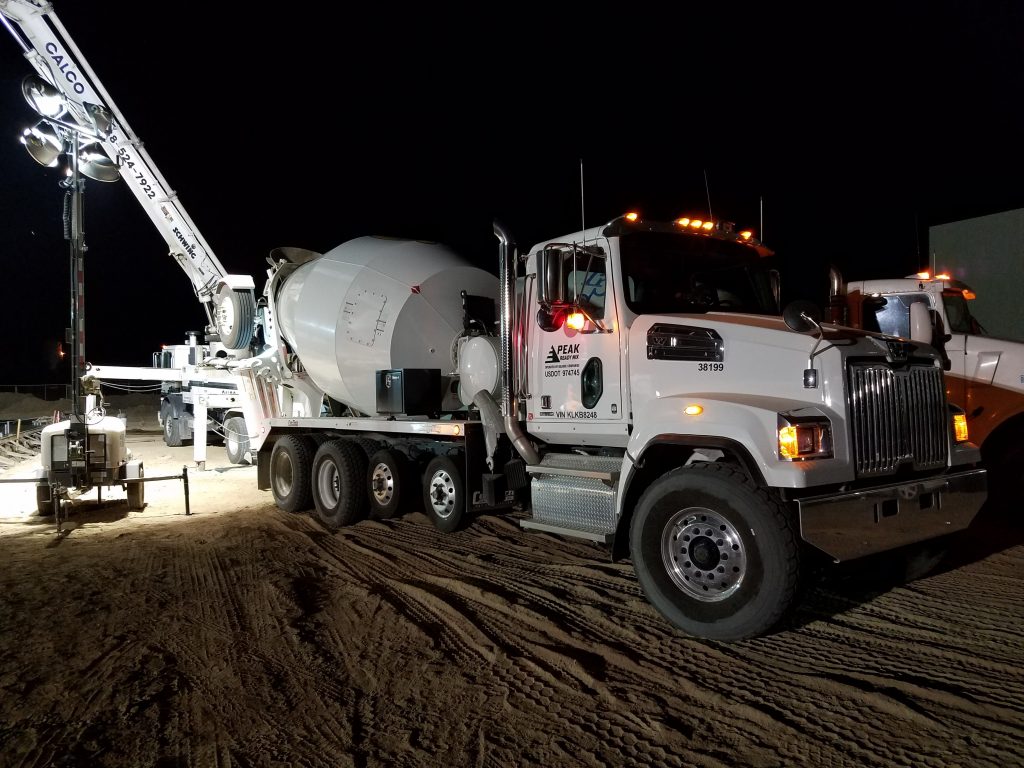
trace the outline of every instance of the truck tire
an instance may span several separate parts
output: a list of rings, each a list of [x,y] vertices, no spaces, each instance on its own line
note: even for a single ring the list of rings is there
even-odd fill
[[[309,443],[301,437],[294,435],[287,435],[276,441],[271,452],[270,467],[270,484],[276,506],[284,511],[295,513],[309,509],[312,505],[311,474],[312,456]]]
[[[404,510],[406,498],[406,483],[408,476],[407,462],[401,453],[387,449],[380,449],[369,458],[367,474],[368,484],[367,490],[370,518],[380,520],[393,518]]]
[[[362,437],[349,437],[348,440],[359,447],[364,452],[368,459],[376,453],[381,447],[379,442],[370,438]]]
[[[251,463],[247,456],[249,448],[249,437],[244,417],[233,416],[226,419],[223,426],[224,432],[224,442],[228,460],[233,464],[245,465]]]
[[[181,428],[179,419],[169,414],[164,418],[164,434],[165,444],[170,447],[178,447],[182,446],[184,442],[181,433]]]
[[[313,501],[318,519],[327,529],[336,530],[364,518],[367,512],[366,487],[367,459],[362,449],[351,441],[342,438],[325,442],[318,448],[313,462],[312,475]]]
[[[37,509],[38,515],[42,517],[49,517],[54,516],[54,507],[50,485],[47,483],[36,485]]]
[[[131,510],[139,510],[143,509],[145,505],[144,496],[144,482],[133,482],[126,484],[126,492],[128,508]],[[140,478],[144,476],[140,466]]]
[[[801,571],[799,543],[791,514],[766,491],[757,487],[743,472],[722,463],[699,463],[670,471],[652,483],[639,499],[630,529],[630,551],[638,580],[649,601],[672,624],[690,634],[705,639],[732,641],[763,635],[781,621],[796,601]]]
[[[429,462],[423,476],[423,501],[426,513],[438,530],[447,533],[453,532],[461,526],[465,515],[465,489],[460,470],[454,460],[447,456],[437,456]]]

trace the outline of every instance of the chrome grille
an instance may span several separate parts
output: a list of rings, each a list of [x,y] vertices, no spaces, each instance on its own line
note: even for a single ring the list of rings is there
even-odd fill
[[[948,442],[947,409],[941,369],[915,365],[898,371],[883,365],[855,365],[850,367],[850,409],[855,462],[858,475],[874,475],[894,472],[901,463],[910,462],[914,469],[924,470],[945,465]]]

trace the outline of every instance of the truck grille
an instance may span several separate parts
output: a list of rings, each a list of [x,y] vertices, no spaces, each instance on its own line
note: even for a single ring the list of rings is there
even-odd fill
[[[899,465],[909,462],[916,471],[945,466],[948,441],[947,424],[948,418],[942,372],[936,367],[911,366],[903,370],[895,370],[883,365],[852,365],[850,369],[850,408],[855,462],[858,475],[874,475],[894,472]]]

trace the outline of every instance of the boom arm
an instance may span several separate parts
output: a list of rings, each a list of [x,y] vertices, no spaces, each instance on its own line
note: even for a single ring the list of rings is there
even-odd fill
[[[102,149],[117,166],[120,174],[169,247],[169,253],[190,278],[196,295],[206,312],[212,330],[226,347],[235,350],[246,350],[252,338],[255,311],[254,282],[252,276],[228,274],[193,222],[88,64],[56,15],[51,3],[40,0],[0,0],[0,19],[11,33],[38,74],[63,94],[69,113],[65,119],[94,134],[96,107],[104,108],[110,117],[109,131],[100,136]]]

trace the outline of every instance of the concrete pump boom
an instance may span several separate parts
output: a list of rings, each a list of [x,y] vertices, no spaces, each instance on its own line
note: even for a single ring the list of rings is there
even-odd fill
[[[60,118],[88,135],[94,136],[167,244],[171,255],[188,276],[209,320],[208,333],[215,334],[226,348],[245,356],[253,335],[255,313],[254,282],[252,276],[228,274],[142,145],[58,18],[51,3],[38,0],[0,0],[0,19],[17,41],[27,59],[46,84],[26,81],[24,89],[35,87],[37,94],[51,95],[46,86],[57,89],[67,111]]]

